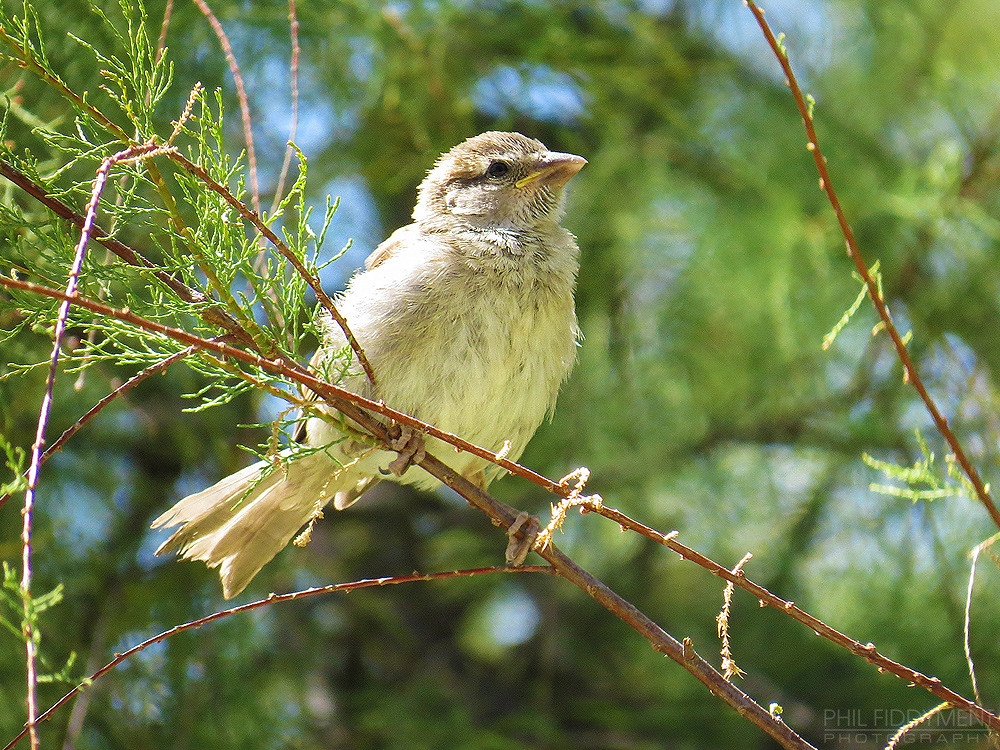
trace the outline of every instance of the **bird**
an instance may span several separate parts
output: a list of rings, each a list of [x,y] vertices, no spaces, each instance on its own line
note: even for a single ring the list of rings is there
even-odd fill
[[[588,162],[581,156],[549,150],[541,141],[513,132],[489,131],[469,138],[439,156],[419,185],[411,223],[396,230],[375,250],[334,301],[373,369],[374,382],[365,374],[343,331],[326,312],[318,316],[319,346],[309,365],[313,372],[339,385],[516,461],[541,423],[552,414],[558,392],[574,366],[580,338],[574,299],[580,258],[576,238],[562,226],[566,184]],[[302,396],[316,405],[300,414],[290,447],[176,503],[152,523],[152,528],[177,528],[155,553],[175,552],[218,569],[225,599],[238,595],[253,577],[331,502],[337,510],[345,509],[384,477],[428,491],[440,482],[417,465],[428,452],[483,489],[503,471],[496,465],[418,431],[402,428],[389,450],[349,426],[310,391]]]

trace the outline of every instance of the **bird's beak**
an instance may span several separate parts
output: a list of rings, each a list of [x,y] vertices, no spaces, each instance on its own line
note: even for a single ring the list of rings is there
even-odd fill
[[[582,157],[568,153],[554,152],[549,152],[537,162],[532,172],[514,183],[517,188],[521,188],[540,180],[553,187],[563,187],[588,161]]]

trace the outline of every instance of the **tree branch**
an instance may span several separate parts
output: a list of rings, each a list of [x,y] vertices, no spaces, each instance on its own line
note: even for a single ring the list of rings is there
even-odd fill
[[[519,568],[497,567],[470,569],[424,574],[415,573],[410,575],[364,579],[347,583],[334,584],[278,595],[272,593],[266,598],[218,612],[174,627],[160,633],[115,656],[113,660],[95,672],[81,684],[76,686],[39,716],[36,723],[47,721],[55,712],[83,689],[102,677],[124,661],[151,646],[184,631],[194,629],[221,619],[268,605],[278,604],[336,592],[349,592],[365,588],[479,575],[499,572],[518,573],[551,572],[552,568],[548,566],[524,566]],[[2,749],[11,750],[28,732],[27,726]]]
[[[965,698],[942,684],[939,678],[926,676],[919,672],[896,662],[879,653],[872,643],[863,644],[842,633],[797,607],[794,602],[782,599],[747,578],[742,571],[734,572],[676,540],[676,531],[665,535],[635,520],[616,510],[605,506],[595,507],[584,505],[585,510],[597,513],[674,551],[684,559],[695,563],[721,578],[749,592],[761,602],[782,612],[812,629],[815,633],[861,657],[882,671],[893,674],[909,683],[920,686],[929,692],[981,721],[995,731],[1000,732],[1000,718],[976,703]]]
[[[71,303],[76,296],[79,277],[95,220],[97,206],[111,168],[116,164],[145,158],[158,151],[160,147],[149,145],[128,148],[104,160],[98,170],[69,275],[63,300],[58,311],[53,332],[53,343],[49,369],[33,442],[22,514],[22,561],[21,596],[23,600],[23,613],[22,628],[26,649],[27,711],[28,717],[27,728],[32,749],[38,749],[38,738],[36,730],[37,712],[37,677],[36,666],[38,638],[34,630],[34,607],[31,595],[32,575],[32,528],[35,496],[42,459],[42,450],[53,398],[54,385],[62,342]]]
[[[250,344],[252,340],[232,315],[218,304],[206,306],[211,300],[202,293],[188,286],[151,262],[135,250],[109,235],[94,222],[90,231],[91,237],[129,265],[152,272],[153,277],[170,289],[184,302],[199,306],[199,313],[206,322],[219,326],[237,338],[241,343]],[[44,189],[7,161],[0,159],[0,175],[19,187],[59,217],[79,229],[83,229],[85,218],[51,195]]]
[[[251,184],[251,195],[254,209],[257,214],[261,213],[260,196],[257,165],[248,100],[240,69],[228,37],[219,21],[205,0],[193,0],[208,20],[222,47],[223,53],[234,79],[241,112],[245,143],[247,148],[247,158]]]
[[[903,366],[906,380],[913,385],[931,416],[937,428],[948,444],[994,523],[1000,529],[1000,513],[977,470],[967,457],[963,448],[926,388],[909,354],[907,347],[893,321],[887,305],[879,291],[878,286],[862,256],[830,179],[826,160],[820,149],[811,112],[792,70],[785,48],[775,37],[764,17],[764,13],[753,0],[743,0],[750,9],[781,66],[803,121],[807,136],[807,149],[812,153],[820,178],[819,183],[830,202],[847,245],[848,253],[864,283],[875,308],[895,347],[898,356]]]

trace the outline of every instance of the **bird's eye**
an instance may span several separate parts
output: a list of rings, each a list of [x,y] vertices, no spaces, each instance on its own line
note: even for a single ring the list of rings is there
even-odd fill
[[[491,161],[486,171],[486,176],[490,178],[500,178],[507,174],[510,170],[510,166],[507,162],[499,160]]]

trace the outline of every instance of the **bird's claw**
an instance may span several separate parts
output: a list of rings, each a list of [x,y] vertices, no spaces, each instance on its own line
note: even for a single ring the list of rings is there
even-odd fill
[[[398,477],[402,476],[413,463],[418,463],[426,457],[425,442],[425,434],[405,425],[399,426],[390,433],[390,446],[399,453],[388,465],[388,470],[379,469],[381,473],[386,474],[392,473]]]
[[[506,562],[512,566],[517,567],[523,564],[528,554],[534,547],[539,532],[540,524],[538,517],[521,511],[507,529],[509,540],[505,553]]]

